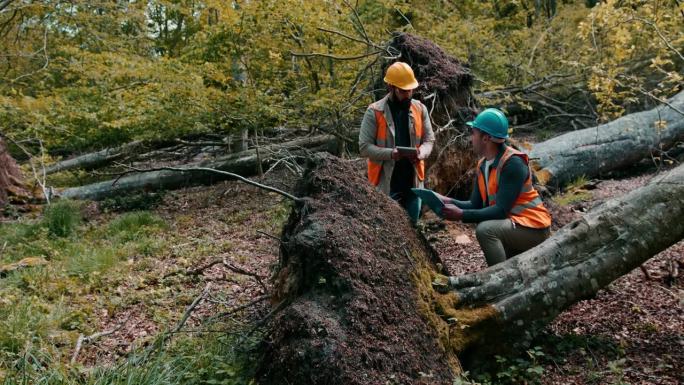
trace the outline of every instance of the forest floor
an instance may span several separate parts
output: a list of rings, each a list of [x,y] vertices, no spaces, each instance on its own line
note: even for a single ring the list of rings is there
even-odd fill
[[[169,192],[149,201],[110,201],[78,207],[86,219],[63,238],[50,235],[51,220],[42,214],[28,214],[0,223],[0,268],[27,257],[45,258],[46,264],[0,274],[0,382],[21,383],[19,376],[38,378],[59,374],[86,383],[83,379],[101,376],[96,368],[112,368],[124,358],[151,345],[163,333],[178,325],[189,305],[203,293],[207,293],[179,332],[171,335],[173,350],[169,354],[184,363],[185,373],[171,373],[161,383],[247,383],[234,345],[249,345],[246,330],[269,312],[265,286],[278,261],[280,232],[291,207],[278,195],[230,180],[213,186],[200,186]],[[600,291],[595,298],[580,302],[561,314],[531,350],[497,360],[502,384],[505,376],[547,384],[678,384],[684,382],[684,286],[676,271],[684,261],[684,242],[680,242],[645,263],[645,271],[637,269]],[[651,168],[638,175],[598,181],[582,181],[549,201],[557,228],[580,217],[583,211],[641,186],[660,171]],[[454,223],[443,223],[427,212],[423,219],[426,236],[453,275],[485,269],[484,258],[475,239],[473,226]],[[264,183],[291,191],[295,178],[284,171],[265,176]],[[74,365],[70,364],[79,334],[86,336],[103,331],[112,332],[83,345]],[[246,304],[245,309],[220,317],[216,316]]]

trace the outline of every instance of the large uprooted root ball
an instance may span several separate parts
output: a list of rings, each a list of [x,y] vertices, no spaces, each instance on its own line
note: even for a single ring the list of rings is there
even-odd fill
[[[276,309],[281,309],[270,324],[258,373],[260,384],[384,384],[388,382],[406,384],[448,384],[461,369],[456,353],[466,345],[467,341],[456,338],[446,319],[453,316],[453,296],[438,296],[430,286],[437,260],[430,248],[412,226],[404,210],[395,202],[369,185],[355,170],[352,164],[329,155],[316,156],[298,188],[297,194],[308,202],[294,209],[283,231],[280,267],[275,284]],[[473,315],[457,314],[464,321]]]

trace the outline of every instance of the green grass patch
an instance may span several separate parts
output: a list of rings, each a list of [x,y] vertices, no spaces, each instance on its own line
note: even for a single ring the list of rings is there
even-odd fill
[[[171,255],[172,245],[189,241],[178,237],[172,230],[184,224],[177,219],[172,228],[156,214],[144,210],[113,215],[108,222],[96,217],[84,223],[81,219],[81,208],[74,202],[60,201],[45,209],[43,218],[0,224],[0,246],[3,250],[0,264],[11,263],[27,257],[40,257],[48,264],[11,271],[0,278],[0,384],[8,385],[29,384],[151,384],[252,384],[254,356],[243,348],[254,349],[255,341],[235,341],[229,332],[220,332],[221,324],[211,324],[212,332],[177,334],[163,351],[143,360],[136,354],[123,358],[112,366],[96,366],[85,369],[78,364],[70,366],[69,361],[79,334],[88,335],[102,330],[103,314],[115,315],[134,305],[143,309],[147,320],[168,326],[193,298],[182,282],[159,282],[159,262]],[[186,258],[202,257],[231,248],[231,242],[224,240],[215,241],[208,237],[205,242],[193,243]],[[285,204],[267,207],[269,226],[279,226],[290,210]]]
[[[120,258],[115,247],[109,246],[92,248],[88,247],[85,248],[77,246],[71,249],[70,255],[65,261],[64,267],[67,274],[71,276],[75,276],[84,279],[97,278],[92,276],[102,274],[117,264]]]
[[[67,237],[71,235],[82,222],[82,216],[80,204],[67,200],[61,200],[45,207],[43,222],[47,228],[50,235],[61,237]]]
[[[129,241],[138,239],[147,232],[153,232],[157,230],[166,228],[165,222],[159,217],[149,212],[143,211],[139,212],[134,212],[126,213],[112,220],[107,227],[107,232],[109,236],[118,238],[123,241]]]
[[[162,250],[163,242],[162,231],[168,227],[161,218],[149,212],[126,213],[103,224],[96,223],[82,224],[80,206],[74,202],[60,201],[46,208],[41,219],[0,225],[0,245],[3,249],[2,264],[9,263],[28,257],[43,257],[48,263],[42,266],[28,267],[12,271],[0,278],[0,383],[80,383],[78,378],[60,370],[62,364],[67,361],[79,333],[90,334],[99,330],[98,319],[93,313],[94,309],[116,310],[116,291],[122,280],[134,273],[134,264],[128,263],[134,259],[157,258],[156,254]],[[15,381],[26,375],[28,380]]]
[[[581,202],[585,202],[591,200],[593,196],[590,192],[575,191],[571,191],[559,195],[553,198],[556,203],[563,206],[566,206]]]
[[[22,355],[15,360],[15,370],[5,374],[3,385],[43,384],[58,385],[74,384],[91,385],[204,385],[208,384],[239,385],[254,384],[254,362],[253,351],[258,341],[254,339],[236,342],[235,338],[225,333],[201,333],[178,338],[171,346],[147,356],[142,353],[135,354],[111,367],[97,367],[87,372],[79,372],[62,365],[56,365],[57,357],[49,354],[32,351]]]

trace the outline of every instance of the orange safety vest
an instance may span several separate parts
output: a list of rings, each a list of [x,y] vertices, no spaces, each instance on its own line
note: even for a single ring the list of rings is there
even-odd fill
[[[376,134],[375,145],[379,147],[388,147],[389,144],[387,139],[389,130],[383,111],[376,109],[373,103],[368,107],[374,109],[376,124]],[[414,141],[419,149],[423,134],[422,110],[417,103],[411,102],[410,108],[414,119],[414,128],[415,134]],[[373,186],[379,185],[382,168],[382,161],[375,161],[368,159],[368,179]],[[419,160],[415,166],[416,174],[419,180],[423,182],[425,175],[425,164],[424,160]]]
[[[551,224],[551,215],[544,206],[541,198],[532,185],[532,171],[530,168],[528,176],[523,185],[522,189],[511,210],[507,215],[514,223],[531,228],[548,228]],[[478,176],[477,181],[481,197],[483,202],[489,202],[490,206],[495,205],[501,171],[506,162],[513,156],[517,156],[521,157],[529,169],[529,159],[526,154],[506,146],[504,154],[502,155],[496,168],[490,170],[487,187],[485,190],[485,180],[481,168],[484,158],[479,161],[477,167],[477,172]]]

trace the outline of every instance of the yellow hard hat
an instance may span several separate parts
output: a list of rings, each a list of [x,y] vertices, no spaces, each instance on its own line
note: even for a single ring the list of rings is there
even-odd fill
[[[412,90],[418,87],[419,84],[416,79],[413,71],[409,65],[403,62],[395,62],[387,69],[384,81],[389,84],[404,90]]]

